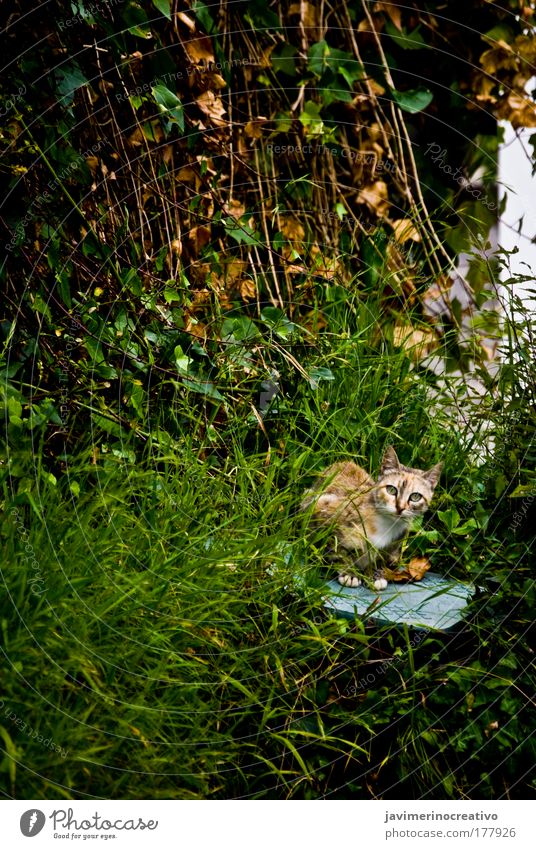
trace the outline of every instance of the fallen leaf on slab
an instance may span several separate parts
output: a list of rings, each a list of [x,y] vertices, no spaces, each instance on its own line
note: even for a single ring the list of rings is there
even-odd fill
[[[392,570],[388,569],[384,569],[384,575],[387,580],[391,582],[408,582],[413,580],[418,581],[422,580],[425,574],[430,569],[431,564],[428,558],[424,557],[420,558],[412,558],[408,565],[407,569]]]
[[[426,557],[418,557],[410,559],[408,570],[412,578],[417,581],[422,580],[425,574],[431,567],[431,561]]]

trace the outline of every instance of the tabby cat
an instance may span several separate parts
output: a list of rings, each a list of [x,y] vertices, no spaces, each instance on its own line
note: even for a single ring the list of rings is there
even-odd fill
[[[412,521],[428,509],[441,472],[442,462],[425,471],[406,467],[400,463],[393,447],[389,446],[384,453],[378,477],[376,481],[361,467],[352,462],[335,463],[323,472],[313,488],[305,492],[301,505],[302,511],[314,504],[312,515],[316,524],[332,526],[336,542],[329,558],[340,563],[339,582],[343,586],[358,587],[362,582],[355,572],[373,571],[373,586],[377,590],[385,589],[387,582],[381,565],[395,565],[400,557],[401,545],[410,528]]]

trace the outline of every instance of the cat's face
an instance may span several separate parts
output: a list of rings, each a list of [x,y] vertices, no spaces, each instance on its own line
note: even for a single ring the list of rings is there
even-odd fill
[[[401,465],[391,445],[385,452],[382,462],[380,472],[374,492],[374,502],[379,511],[408,521],[422,514],[428,509],[441,472],[442,462],[427,471],[408,468]]]

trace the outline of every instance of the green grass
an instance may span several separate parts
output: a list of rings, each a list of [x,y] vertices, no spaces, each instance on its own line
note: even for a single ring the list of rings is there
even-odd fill
[[[375,325],[340,306],[338,330],[299,357],[305,368],[330,368],[333,377],[314,385],[279,359],[282,392],[260,423],[241,396],[225,410],[183,390],[155,407],[158,416],[145,443],[98,430],[51,468],[35,431],[32,455],[23,442],[10,448],[10,463],[2,467],[4,498],[1,623],[3,660],[0,729],[4,752],[1,768],[3,794],[20,798],[491,798],[533,795],[536,748],[528,730],[534,710],[535,677],[530,637],[535,598],[529,559],[532,541],[527,531],[512,531],[509,499],[494,494],[495,482],[508,466],[519,435],[507,430],[511,444],[482,465],[474,465],[475,438],[455,427],[446,401],[429,405],[425,399],[430,377],[414,369],[406,354],[375,338]],[[323,609],[321,587],[328,572],[321,562],[322,539],[296,511],[301,493],[319,469],[336,459],[351,457],[374,470],[386,442],[393,441],[403,461],[424,467],[444,458],[445,468],[434,509],[408,544],[408,554],[427,553],[436,572],[474,580],[482,589],[472,605],[466,628],[456,634],[424,633],[417,641],[410,631],[333,618]],[[166,442],[162,423],[177,422],[177,433]],[[455,532],[469,517],[475,520],[465,533]]]

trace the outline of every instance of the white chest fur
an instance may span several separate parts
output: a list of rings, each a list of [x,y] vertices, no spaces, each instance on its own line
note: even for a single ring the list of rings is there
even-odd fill
[[[382,550],[388,548],[394,543],[405,535],[410,524],[402,517],[395,515],[380,514],[376,519],[375,524],[375,532],[369,535],[369,542],[378,550]]]

